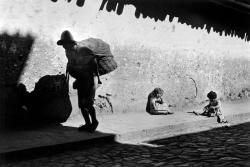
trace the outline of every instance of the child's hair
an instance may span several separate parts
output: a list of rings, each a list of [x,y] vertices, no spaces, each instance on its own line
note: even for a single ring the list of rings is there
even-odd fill
[[[216,99],[217,97],[217,96],[216,92],[210,91],[207,95],[208,98],[211,99]]]
[[[163,95],[164,92],[163,89],[159,88],[155,88],[153,91],[154,96],[156,96],[158,94]]]

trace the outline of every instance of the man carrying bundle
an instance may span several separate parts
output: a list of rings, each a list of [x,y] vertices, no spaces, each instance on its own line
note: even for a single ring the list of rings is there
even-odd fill
[[[76,79],[73,84],[73,88],[77,89],[78,95],[78,104],[85,121],[85,125],[80,126],[78,129],[82,131],[94,132],[98,125],[98,121],[96,117],[96,113],[95,109],[93,105],[94,104],[95,94],[96,90],[101,83],[99,75],[103,75],[108,73],[116,69],[117,65],[113,58],[109,45],[105,42],[99,39],[91,38],[78,42],[74,40],[70,32],[67,30],[62,32],[61,39],[57,41],[57,45],[62,45],[65,50],[66,56],[68,60],[67,66],[67,70],[71,76]]]

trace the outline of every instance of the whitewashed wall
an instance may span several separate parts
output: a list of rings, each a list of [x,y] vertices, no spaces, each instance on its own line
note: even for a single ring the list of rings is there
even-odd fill
[[[119,15],[105,11],[99,11],[102,0],[88,0],[83,7],[77,7],[74,0],[70,4],[65,1],[59,1],[55,3],[49,0],[0,0],[0,31],[5,32],[14,33],[18,31],[23,34],[32,33],[36,38],[31,55],[21,79],[27,86],[30,91],[34,88],[34,84],[41,77],[47,74],[55,74],[60,72],[64,72],[67,60],[64,55],[64,50],[55,43],[60,37],[61,32],[66,29],[70,30],[77,41],[89,37],[96,37],[101,38],[109,43],[119,65],[119,67],[115,72],[103,77],[103,84],[98,93],[104,95],[107,93],[112,94],[112,101],[114,105],[115,112],[130,111],[144,111],[147,95],[155,86],[160,86],[166,91],[165,100],[176,104],[181,111],[185,106],[194,104],[206,99],[206,93],[211,90],[217,91],[220,97],[233,99],[238,98],[239,93],[250,87],[250,74],[248,74],[250,67],[250,43],[236,37],[224,36],[212,31],[209,33],[204,29],[193,29],[189,26],[178,23],[178,18],[175,18],[172,23],[167,20],[163,22],[147,18],[136,19],[134,15],[135,9],[133,6],[125,6],[123,13]],[[189,77],[193,78],[196,82],[198,90],[198,96],[194,99],[191,98],[195,96],[195,88],[194,83]],[[76,92],[72,90],[73,95]]]

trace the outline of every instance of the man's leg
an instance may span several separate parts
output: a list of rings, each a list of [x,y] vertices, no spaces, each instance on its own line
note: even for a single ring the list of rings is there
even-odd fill
[[[89,116],[89,112],[87,110],[86,102],[86,98],[84,96],[84,92],[81,91],[83,90],[78,89],[78,104],[81,111],[83,117],[85,121],[85,125],[80,126],[79,129],[80,130],[88,130],[90,128],[91,124],[91,122]]]
[[[95,131],[99,123],[96,117],[96,112],[94,107],[93,106],[89,106],[88,109],[90,115],[92,120],[91,129],[90,127],[91,131]]]
[[[90,96],[87,103],[88,107],[87,106],[90,115],[91,117],[92,122],[91,129],[93,131],[95,131],[99,123],[96,116],[96,111],[93,105],[94,105],[95,96],[96,90],[97,89],[99,85],[98,84],[98,80],[97,76],[94,76],[93,81],[94,81],[90,94]]]
[[[93,122],[97,122],[96,111],[93,105],[88,105],[87,107],[89,115],[90,115],[92,122],[93,124]]]
[[[85,125],[88,126],[92,125],[91,124],[91,122],[89,116],[89,112],[88,114],[87,108],[83,108],[82,107],[81,112],[83,116],[85,121]]]

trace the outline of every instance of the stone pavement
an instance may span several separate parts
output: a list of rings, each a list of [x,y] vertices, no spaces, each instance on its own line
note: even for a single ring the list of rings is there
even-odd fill
[[[174,136],[187,133],[204,131],[223,126],[217,123],[215,118],[208,118],[192,114],[187,112],[176,112],[172,115],[152,116],[144,112],[138,113],[134,113],[107,115],[100,115],[98,116],[100,124],[96,133],[78,132],[75,127],[77,127],[84,122],[80,116],[69,119],[63,126],[52,126],[34,129],[19,131],[9,131],[1,132],[0,145],[0,155],[15,153],[17,155],[31,151],[58,149],[66,146],[66,149],[74,146],[76,147],[80,145],[88,145],[92,142],[96,143],[100,141],[106,143],[114,141],[114,136],[118,142],[138,142]],[[223,107],[224,114],[229,121],[231,125],[247,122],[250,122],[250,103],[236,103],[234,104],[224,104]]]

